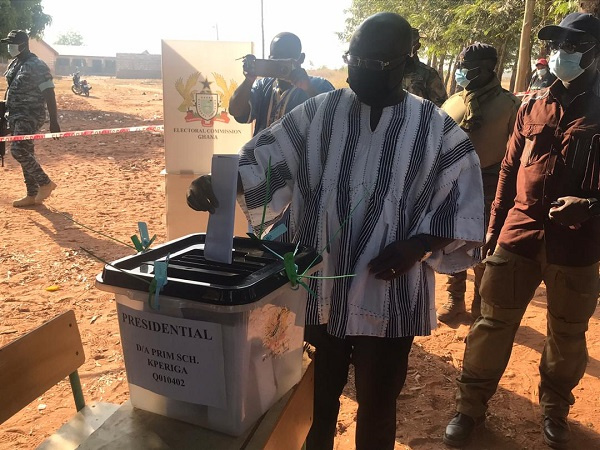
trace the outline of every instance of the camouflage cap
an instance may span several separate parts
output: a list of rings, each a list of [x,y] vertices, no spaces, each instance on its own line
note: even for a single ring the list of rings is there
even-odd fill
[[[21,30],[13,30],[8,33],[7,37],[0,40],[1,43],[8,44],[20,44],[27,43],[29,39],[28,35],[25,31]]]

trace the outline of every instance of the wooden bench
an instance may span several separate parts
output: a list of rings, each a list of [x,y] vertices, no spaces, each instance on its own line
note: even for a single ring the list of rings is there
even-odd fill
[[[77,413],[72,419],[38,447],[45,450],[56,449],[65,450],[74,449],[105,421],[120,406],[107,403],[97,403],[86,406],[77,369],[86,361],[74,311],[67,311],[1,348],[0,353],[0,424],[5,421],[59,382],[69,376]]]

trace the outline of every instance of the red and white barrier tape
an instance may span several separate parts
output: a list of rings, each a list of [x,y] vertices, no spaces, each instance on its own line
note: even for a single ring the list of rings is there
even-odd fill
[[[120,128],[75,131],[69,131],[54,133],[36,134],[26,135],[8,136],[0,137],[0,142],[6,142],[28,140],[34,140],[69,137],[79,136],[100,135],[145,131],[164,131],[164,125],[151,125],[147,126]]]

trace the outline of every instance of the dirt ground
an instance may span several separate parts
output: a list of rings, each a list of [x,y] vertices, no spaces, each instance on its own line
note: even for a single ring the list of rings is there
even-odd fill
[[[0,347],[59,313],[71,309],[75,310],[85,348],[86,360],[80,371],[86,401],[124,402],[129,397],[114,303],[112,295],[94,288],[94,279],[103,266],[83,251],[82,247],[107,260],[131,254],[131,249],[75,223],[71,219],[102,233],[126,242],[137,232],[137,220],[145,220],[158,242],[166,242],[164,182],[160,172],[164,167],[163,135],[141,132],[133,133],[37,141],[36,154],[58,187],[46,204],[26,209],[12,208],[12,201],[25,193],[19,165],[8,155],[0,176]],[[397,449],[442,449],[441,434],[454,409],[455,380],[462,362],[465,338],[470,324],[466,317],[462,324],[451,327],[442,324],[431,336],[417,339],[411,354],[407,383],[398,401]],[[543,286],[530,305],[517,336],[512,358],[499,390],[491,402],[486,427],[478,431],[469,449],[544,449],[537,396],[538,374],[537,367],[545,336],[545,302]],[[64,131],[162,124],[162,86],[159,80],[122,80],[88,77],[93,89],[89,99],[70,93],[70,79],[57,80],[57,95],[61,126]],[[0,426],[0,449],[29,449],[35,447],[75,413],[69,382],[64,380]],[[574,391],[576,402],[570,415],[573,432],[573,449],[600,449],[600,312],[596,312],[587,335],[590,357],[586,375]],[[356,411],[355,393],[352,378],[344,393],[338,424],[337,450],[353,449]],[[437,276],[437,301],[444,302],[444,277]],[[45,289],[56,284],[61,288],[53,292]]]

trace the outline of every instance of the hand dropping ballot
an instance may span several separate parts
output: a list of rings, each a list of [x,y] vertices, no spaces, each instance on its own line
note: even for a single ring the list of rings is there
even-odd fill
[[[232,263],[232,254],[237,186],[239,155],[213,155],[211,177],[213,191],[219,203],[219,207],[209,217],[205,242],[204,255],[207,260],[230,264]]]

